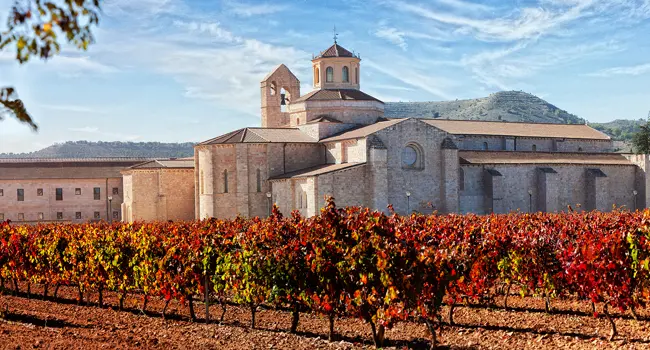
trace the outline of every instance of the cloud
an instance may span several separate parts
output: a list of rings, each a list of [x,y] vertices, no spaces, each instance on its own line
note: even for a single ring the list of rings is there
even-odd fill
[[[366,59],[365,62],[366,67],[376,70],[385,75],[393,78],[443,99],[453,99],[452,95],[446,92],[445,89],[454,85],[452,82],[444,78],[431,76],[425,72],[423,72],[404,66],[393,64],[395,65],[384,65],[378,64],[373,61]]]
[[[605,69],[595,72],[587,74],[588,76],[599,77],[608,77],[624,75],[625,76],[636,76],[645,74],[650,72],[650,63],[628,66],[613,67]]]
[[[395,0],[386,3],[391,7],[399,11],[418,16],[455,29],[457,33],[474,35],[477,39],[487,41],[513,41],[525,39],[531,39],[556,32],[575,21],[608,10],[621,7],[621,0],[592,0],[546,1],[539,4],[541,6],[519,8],[509,13],[500,13],[494,17],[485,17],[467,16],[453,11],[449,12],[435,11],[427,7],[400,0]],[[456,3],[456,0],[442,0],[451,3]],[[458,2],[455,7],[462,7],[462,3]]]
[[[41,104],[40,107],[45,109],[59,111],[68,112],[94,114],[105,114],[108,113],[104,110],[99,108],[75,105],[59,105]]]
[[[191,33],[202,34],[208,34],[212,38],[220,42],[231,43],[239,43],[243,41],[242,38],[235,35],[231,32],[227,30],[222,28],[219,22],[186,22],[179,20],[174,20],[173,23],[176,27]]]
[[[448,6],[449,7],[460,11],[475,12],[483,12],[492,10],[492,7],[482,4],[481,4],[459,0],[437,0],[436,2],[444,6]]]
[[[275,3],[262,3],[256,4],[244,3],[240,1],[230,0],[224,1],[224,6],[229,13],[242,17],[251,17],[256,16],[267,15],[287,10],[288,6]]]
[[[386,40],[400,47],[403,51],[407,51],[408,46],[406,40],[408,38],[415,39],[438,40],[442,41],[447,39],[423,33],[416,32],[410,31],[402,31],[395,28],[382,25],[373,33],[376,37]]]
[[[99,61],[93,59],[89,56],[82,56],[75,54],[64,54],[59,55],[44,63],[44,67],[50,68],[55,72],[65,77],[78,77],[84,74],[104,74],[115,73],[119,71],[116,67],[98,62]]]

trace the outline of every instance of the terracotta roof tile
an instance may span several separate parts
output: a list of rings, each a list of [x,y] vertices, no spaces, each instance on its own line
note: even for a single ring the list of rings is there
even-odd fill
[[[25,159],[0,162],[0,180],[43,179],[89,179],[122,178],[120,171],[146,160],[146,158],[127,159],[125,158],[110,158],[101,160],[99,159]]]
[[[198,145],[221,144],[248,143],[315,143],[317,141],[296,128],[243,128],[203,142]]]
[[[323,51],[317,56],[314,59],[326,58],[331,57],[356,57],[353,53],[346,49],[336,43],[324,51]]]
[[[366,137],[379,131],[394,125],[407,119],[392,119],[392,120],[377,122],[376,123],[348,131],[342,133],[322,140],[319,142],[329,142],[360,138]]]
[[[302,96],[291,103],[307,101],[328,100],[349,100],[370,101],[374,101],[383,102],[359,90],[353,89],[319,89]]]
[[[506,151],[459,151],[459,155],[461,164],[567,164],[620,165],[634,165],[626,158],[622,154],[614,153],[575,153],[553,152],[528,152]]]
[[[422,119],[423,122],[438,128],[451,134],[462,135],[483,135],[506,136],[553,138],[611,140],[608,136],[586,125],[580,124],[554,124],[532,123],[506,122],[476,121],[447,120],[437,119]]]
[[[188,168],[186,169],[194,168],[194,159],[164,159],[162,160],[155,160],[135,165],[130,167],[129,169],[142,169],[165,168]]]
[[[367,164],[365,163],[342,163],[340,164],[329,164],[312,167],[288,173],[274,177],[272,177],[268,180],[276,180],[294,178],[300,178],[316,176],[351,168]]]

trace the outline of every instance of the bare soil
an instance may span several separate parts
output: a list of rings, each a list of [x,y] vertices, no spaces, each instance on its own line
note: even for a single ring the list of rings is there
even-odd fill
[[[373,348],[370,327],[362,321],[354,319],[338,319],[335,326],[339,336],[335,342],[327,341],[328,320],[317,315],[301,314],[298,334],[290,334],[291,312],[262,308],[257,312],[257,329],[250,329],[250,311],[246,308],[229,305],[223,324],[205,322],[205,304],[194,302],[198,322],[190,322],[188,306],[173,301],[168,308],[166,320],[160,315],[165,303],[161,300],[149,300],[145,314],[141,314],[142,296],[133,295],[127,298],[124,311],[118,311],[117,295],[108,292],[104,297],[105,308],[97,307],[97,293],[85,295],[87,305],[77,306],[77,289],[62,287],[57,299],[42,300],[42,287],[32,286],[31,298],[27,297],[25,285],[21,285],[21,293],[17,296],[8,295],[9,291],[0,297],[0,309],[6,314],[0,321],[0,349],[32,349],[37,348],[60,349],[125,349],[129,348],[200,349],[350,349]],[[546,314],[542,298],[512,296],[508,298],[509,310],[504,310],[502,297],[495,300],[496,306],[457,306],[454,312],[455,325],[445,324],[439,336],[440,348],[463,349],[650,349],[650,311],[637,310],[640,321],[634,320],[629,312],[624,314],[613,310],[613,318],[619,334],[614,341],[608,341],[610,326],[599,306],[600,317],[594,317],[590,303],[576,300],[552,300],[553,314]],[[386,332],[387,348],[407,349],[428,349],[430,336],[424,325],[412,322],[403,322]],[[220,305],[210,305],[210,315],[213,320],[221,314]],[[444,308],[443,312],[446,322],[448,309]]]

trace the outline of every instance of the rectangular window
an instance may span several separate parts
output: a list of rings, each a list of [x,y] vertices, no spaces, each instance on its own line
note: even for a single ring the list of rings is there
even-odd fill
[[[44,213],[40,212],[42,213],[38,213],[38,220],[44,220]]]
[[[120,188],[114,187],[112,189],[112,194],[115,195],[119,195],[119,189]]]
[[[4,221],[4,213],[0,213],[0,221]]]
[[[81,188],[75,188],[75,195],[81,195]]]
[[[37,196],[43,196],[43,190],[44,189],[41,188],[37,189]]]
[[[224,193],[228,193],[228,170],[224,170],[223,176],[224,184]]]
[[[100,212],[96,211],[95,213],[94,211],[94,219],[100,219]]]
[[[82,213],[80,212],[76,212],[75,215],[75,219],[79,220],[82,219]]]
[[[113,211],[112,217],[116,220],[119,219],[119,212],[117,211]]]
[[[57,220],[63,220],[63,212],[57,212]]]
[[[63,199],[63,192],[62,188],[56,188],[55,193],[56,191],[56,201],[62,201]]]
[[[93,190],[94,200],[100,200],[100,196],[101,190],[99,187],[95,187]]]
[[[4,196],[4,192],[3,189],[0,189],[0,196]]]
[[[18,213],[18,221],[24,221],[24,213]]]
[[[24,201],[24,189],[17,189],[17,201]]]

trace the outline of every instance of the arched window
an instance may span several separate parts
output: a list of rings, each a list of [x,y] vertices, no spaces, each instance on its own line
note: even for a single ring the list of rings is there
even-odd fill
[[[303,200],[304,208],[308,208],[307,193],[305,192],[303,192]]]
[[[342,78],[343,82],[349,82],[349,70],[347,66],[344,66],[342,69]]]
[[[275,94],[276,96],[277,91],[277,87],[275,82],[271,82],[270,89],[270,95],[274,96]]]
[[[402,162],[403,168],[408,169],[423,169],[424,167],[423,155],[424,153],[422,148],[418,144],[414,143],[409,143],[402,149]]]
[[[316,67],[315,66],[314,77],[315,84],[319,84],[320,74],[319,69],[320,68]]]
[[[333,82],[334,76],[333,78],[333,74],[334,72],[332,67],[327,67],[326,70],[326,82]]]
[[[261,174],[261,170],[259,169],[257,169],[256,177],[257,185],[257,191],[258,193],[261,192],[262,183]]]
[[[226,168],[223,173],[223,181],[224,193],[228,193],[228,171]]]
[[[489,143],[485,142],[483,144],[483,150],[488,150],[488,144]]]
[[[359,84],[359,76],[358,67],[355,67],[355,83],[358,84]]]
[[[459,190],[462,191],[465,189],[465,177],[464,170],[461,168],[459,168]]]
[[[537,151],[537,147],[534,143],[532,146],[532,151],[535,152]]]
[[[298,200],[298,208],[301,209],[303,208],[303,200],[302,193],[299,193],[298,196],[299,197]]]

